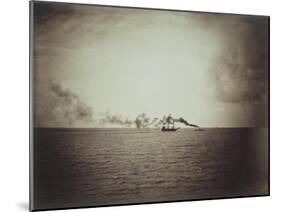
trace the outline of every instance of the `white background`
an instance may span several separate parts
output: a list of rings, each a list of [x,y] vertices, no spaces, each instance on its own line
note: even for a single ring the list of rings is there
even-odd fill
[[[0,4],[0,53],[0,81],[0,146],[0,211],[28,211],[28,174],[29,104],[28,96],[29,78],[28,63],[29,55],[28,51],[29,39],[28,35],[29,17],[28,0],[3,0]],[[240,13],[266,15],[271,15],[271,30],[270,34],[271,44],[271,75],[270,79],[271,101],[271,123],[271,197],[246,198],[223,200],[188,202],[115,207],[111,207],[88,209],[77,209],[74,211],[98,211],[102,212],[121,211],[169,211],[173,210],[182,211],[206,211],[210,212],[215,211],[239,211],[251,210],[256,212],[261,211],[280,211],[281,207],[281,156],[280,123],[281,93],[280,65],[281,37],[281,7],[277,0],[177,0],[79,0],[69,0],[69,2],[76,2],[117,5],[192,10],[235,13]]]

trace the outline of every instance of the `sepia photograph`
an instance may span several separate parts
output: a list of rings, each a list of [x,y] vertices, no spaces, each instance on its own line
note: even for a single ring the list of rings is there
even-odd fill
[[[30,210],[38,210],[122,205],[259,196],[269,196],[269,16],[198,12],[52,2],[30,1],[30,89],[31,94],[30,145]]]

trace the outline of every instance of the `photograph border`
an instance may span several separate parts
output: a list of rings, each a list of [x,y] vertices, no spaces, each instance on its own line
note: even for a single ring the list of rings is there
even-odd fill
[[[29,211],[45,211],[74,209],[78,209],[106,207],[126,206],[151,204],[168,203],[190,202],[193,201],[220,200],[242,198],[265,197],[270,196],[270,15],[259,15],[247,14],[231,13],[215,12],[201,11],[185,10],[175,9],[143,7],[112,5],[95,4],[85,3],[62,2],[54,1],[42,1],[31,0],[29,3]],[[268,41],[267,39],[268,47],[268,81],[267,79],[268,87],[267,93],[268,95],[268,108],[267,112],[268,130],[268,137],[267,135],[268,143],[268,180],[268,193],[259,195],[239,195],[231,197],[200,198],[183,200],[159,201],[146,202],[136,203],[112,204],[93,206],[72,207],[68,207],[45,209],[33,209],[34,186],[33,171],[34,156],[33,147],[34,142],[33,133],[33,68],[34,50],[33,11],[33,3],[37,3],[44,4],[49,4],[78,5],[84,6],[107,7],[113,8],[134,9],[140,9],[156,11],[184,12],[190,13],[211,14],[224,15],[247,16],[262,17],[267,18],[268,26]]]

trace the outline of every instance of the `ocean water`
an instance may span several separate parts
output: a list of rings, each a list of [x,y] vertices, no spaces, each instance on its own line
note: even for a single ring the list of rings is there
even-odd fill
[[[71,207],[80,207],[138,203],[202,199],[258,195],[267,195],[269,191],[268,182],[268,141],[267,128],[208,128],[203,131],[197,131],[193,129],[181,129],[175,132],[164,132],[154,129],[139,130],[135,129],[66,129],[36,128],[34,132],[34,209],[45,209]]]

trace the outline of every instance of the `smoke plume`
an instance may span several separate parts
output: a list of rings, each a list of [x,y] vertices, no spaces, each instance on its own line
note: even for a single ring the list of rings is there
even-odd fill
[[[121,116],[122,115],[113,115],[109,112],[106,112],[104,116],[99,120],[99,123],[104,126],[105,125],[111,125],[121,127],[134,127],[139,129],[144,128],[155,128],[160,126],[161,119],[160,121],[160,119],[156,117],[154,118],[150,118],[146,113],[142,113],[136,116],[136,118],[132,120],[129,119]]]
[[[131,127],[133,123],[132,121],[127,118],[123,118],[122,116],[118,115],[112,115],[108,112],[107,111],[105,115],[100,121],[100,122],[102,125],[106,125],[106,124],[122,126],[127,127]]]
[[[177,122],[185,124],[187,126],[199,128],[199,126],[194,124],[188,123],[185,119],[181,118],[177,118],[179,119],[175,119],[175,122]]]
[[[149,117],[144,113],[140,114],[136,117],[136,118],[134,122],[136,126],[136,128],[143,128],[156,127],[158,124],[158,118],[151,118]]]
[[[74,126],[76,122],[82,122],[88,124],[93,122],[93,113],[91,107],[87,105],[82,101],[80,99],[77,95],[68,90],[63,88],[61,84],[57,83],[52,83],[50,87],[51,94],[54,99],[54,102],[52,110],[53,116],[59,122],[66,122],[68,126]]]
[[[182,117],[178,118],[173,118],[170,114],[169,116],[165,117],[167,116],[163,116],[162,121],[161,119],[159,123],[163,125],[170,124],[174,125],[176,123],[182,123],[187,126],[199,128],[199,126],[194,124],[189,123],[183,118]]]

